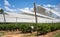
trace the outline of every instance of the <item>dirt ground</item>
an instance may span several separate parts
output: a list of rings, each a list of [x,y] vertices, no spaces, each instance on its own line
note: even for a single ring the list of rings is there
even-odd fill
[[[6,34],[1,37],[36,37],[38,37],[36,36],[32,35],[34,34],[31,35],[31,33],[26,33],[24,34],[19,32],[19,31],[12,32],[6,31],[8,32],[3,32]],[[51,32],[50,32],[45,35],[42,35],[38,36],[39,37],[55,37],[53,35],[60,32],[60,30],[55,31]]]

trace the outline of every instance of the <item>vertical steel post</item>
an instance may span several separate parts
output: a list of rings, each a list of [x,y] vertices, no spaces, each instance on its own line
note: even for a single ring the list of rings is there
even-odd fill
[[[36,5],[34,1],[34,6],[35,18],[35,23],[37,23],[37,19],[36,10]]]
[[[34,1],[34,6],[35,18],[35,22],[37,26],[37,18],[36,9],[36,5]],[[37,29],[37,37],[38,37],[38,27],[36,27]]]

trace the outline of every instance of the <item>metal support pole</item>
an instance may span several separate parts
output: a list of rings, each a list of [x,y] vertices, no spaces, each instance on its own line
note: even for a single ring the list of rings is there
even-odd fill
[[[34,7],[35,17],[35,21],[37,24],[37,20],[36,9],[36,5],[34,1]]]
[[[37,26],[37,18],[36,9],[36,5],[34,1],[34,6],[35,18],[35,22]],[[37,29],[37,37],[38,37],[38,27],[36,27]]]

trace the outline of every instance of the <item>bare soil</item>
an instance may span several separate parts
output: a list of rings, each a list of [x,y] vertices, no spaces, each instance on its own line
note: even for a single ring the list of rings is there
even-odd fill
[[[0,32],[4,32],[4,35],[1,37],[38,37],[33,35],[35,33],[22,33],[19,31],[0,31]],[[60,33],[60,30],[55,30],[57,31],[50,32],[44,35],[37,36],[40,37],[54,37],[54,34],[59,33]]]

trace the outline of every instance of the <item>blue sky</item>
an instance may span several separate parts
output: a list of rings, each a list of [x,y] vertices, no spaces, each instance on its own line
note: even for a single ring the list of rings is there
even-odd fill
[[[3,9],[8,11],[8,10],[12,11],[15,10],[15,11],[20,9],[27,8],[32,8],[33,6],[34,1],[35,1],[37,5],[41,5],[50,6],[56,6],[60,4],[60,0],[0,0],[0,8],[4,8]]]

